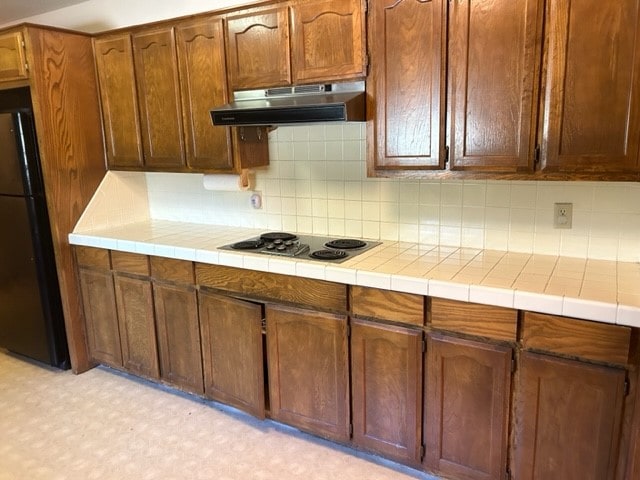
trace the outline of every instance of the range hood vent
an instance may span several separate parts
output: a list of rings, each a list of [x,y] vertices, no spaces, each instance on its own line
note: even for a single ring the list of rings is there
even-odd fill
[[[321,85],[311,85],[276,88],[264,90],[234,92],[234,102],[211,110],[213,125],[236,126],[293,125],[311,123],[365,121],[365,105],[364,82]]]

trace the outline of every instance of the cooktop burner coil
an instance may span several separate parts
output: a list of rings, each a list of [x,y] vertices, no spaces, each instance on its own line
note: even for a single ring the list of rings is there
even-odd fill
[[[250,250],[262,248],[265,244],[265,242],[259,239],[257,240],[249,240],[237,242],[231,245],[230,248],[237,250]]]
[[[269,232],[261,235],[260,239],[267,242],[279,242],[277,243],[288,241],[296,240],[298,237],[294,234],[289,233],[285,232]]]
[[[343,250],[346,249],[355,249],[364,247],[368,244],[362,240],[354,239],[338,239],[327,242],[324,247],[339,249]]]
[[[348,253],[342,250],[318,250],[311,253],[310,256],[313,258],[323,260],[335,260],[342,259],[348,256]]]

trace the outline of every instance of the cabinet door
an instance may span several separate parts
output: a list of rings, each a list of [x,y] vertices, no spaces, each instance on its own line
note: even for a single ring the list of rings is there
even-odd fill
[[[368,119],[373,128],[368,128],[369,161],[368,165],[369,175],[386,170],[419,170],[444,168],[445,151],[444,130],[445,107],[444,98],[444,27],[446,2],[442,0],[381,0],[370,3],[369,22],[369,41],[371,69],[367,82],[368,102],[367,107]]]
[[[262,306],[257,304],[225,297],[201,290],[199,297],[200,320],[203,352],[205,387],[207,396],[241,409],[259,418],[265,418],[265,394],[262,326]]]
[[[133,46],[138,97],[140,107],[145,166],[150,167],[173,167],[178,169],[184,165],[183,133],[176,51],[173,28],[163,28],[133,35]]]
[[[222,19],[209,19],[209,20],[181,25],[176,28],[176,37],[185,134],[186,160],[188,168],[227,171],[233,170],[233,160],[231,150],[230,128],[211,125],[210,108],[227,103],[229,98],[227,87]]]
[[[123,363],[124,368],[132,373],[155,379],[159,379],[159,370],[154,317],[154,312],[151,283],[149,280],[132,278],[116,274],[115,279],[116,299],[122,349]]]
[[[236,13],[228,16],[226,20],[227,48],[230,88],[237,90],[287,85],[291,83],[288,10],[286,6],[282,6]]]
[[[353,405],[353,441],[356,445],[400,461],[416,464],[420,462],[422,404],[422,331],[382,325],[353,319],[351,338],[351,366]]]
[[[275,306],[266,306],[267,335],[267,351],[271,416],[276,420],[290,424],[318,435],[341,441],[349,440],[349,412],[347,322],[346,316]]]
[[[122,357],[113,279],[112,274],[108,271],[101,271],[89,270],[80,268],[79,274],[86,325],[89,354],[90,358],[98,362],[117,367],[122,367]]]
[[[291,7],[292,29],[292,64],[294,83],[310,83],[317,81],[348,79],[366,76],[365,65],[365,33],[363,17],[363,0],[314,0],[302,2],[294,2]]]
[[[511,348],[504,347],[435,334],[430,334],[427,340],[424,431],[425,435],[425,453],[424,465],[427,470],[446,477],[474,480],[505,479],[507,470],[508,428],[511,376]]]
[[[600,480],[613,479],[616,464],[618,439],[624,394],[625,370],[592,365],[525,352],[521,357],[515,396],[515,413],[514,476],[520,480],[538,480],[554,478],[573,480]]]
[[[527,0],[523,1],[501,0],[479,1],[464,0],[450,2],[449,23],[449,89],[450,153],[451,169],[502,172],[532,171],[534,158],[538,76],[541,27],[539,20],[541,0]]]
[[[160,363],[160,374],[162,379],[182,389],[197,393],[204,393],[198,310],[196,288],[191,286],[176,286],[154,282],[153,293]]]
[[[24,42],[22,32],[13,32],[0,35],[0,81],[17,80],[27,78],[28,74],[24,46]]]
[[[541,108],[544,114],[541,144],[541,150],[544,172],[637,172],[640,123],[640,1],[557,0],[547,3],[545,32],[547,32],[543,85],[544,91]]]
[[[130,35],[126,33],[120,35],[94,39],[94,49],[100,94],[107,161],[110,168],[129,167],[141,167],[143,163],[142,148],[140,140],[139,114],[136,93],[135,79],[132,48]]]

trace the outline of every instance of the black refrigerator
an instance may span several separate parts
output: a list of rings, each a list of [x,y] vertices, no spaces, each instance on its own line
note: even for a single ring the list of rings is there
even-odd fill
[[[48,213],[39,158],[29,88],[0,90],[0,347],[16,353],[59,368],[69,368],[69,358]]]

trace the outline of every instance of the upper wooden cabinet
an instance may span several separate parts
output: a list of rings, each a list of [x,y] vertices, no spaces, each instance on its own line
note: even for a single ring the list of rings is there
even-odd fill
[[[0,81],[20,80],[28,77],[28,72],[26,60],[23,35],[21,31],[7,32],[0,35]]]
[[[372,3],[368,21],[369,42],[372,60],[368,86],[369,146],[368,175],[410,175],[518,179],[581,179],[638,180],[638,152],[640,145],[640,102],[636,91],[640,85],[640,0],[613,2],[566,0],[547,2],[540,0],[443,1],[439,0],[386,0]],[[444,77],[448,82],[445,95]]]
[[[133,45],[138,101],[140,107],[142,140],[146,165],[150,167],[179,167],[184,165],[184,153],[181,104],[174,33],[173,28],[166,27],[142,32],[133,35]]]
[[[226,15],[227,53],[230,86],[234,90],[283,86],[292,84],[319,83],[362,77],[366,76],[364,14],[363,0],[323,0],[290,2],[268,7],[243,10]]]
[[[637,172],[640,134],[640,99],[638,95],[640,87],[640,1],[557,0],[548,3],[545,17],[547,33],[543,82],[544,93],[541,99],[541,108],[544,113],[541,136],[542,171],[586,173]]]
[[[217,17],[209,17],[179,23],[174,25],[98,37],[94,43],[101,98],[108,164],[112,168],[160,170],[191,172],[237,172],[242,169],[268,165],[268,137],[265,128],[245,128],[241,133],[227,127],[212,126],[209,110],[214,106],[226,103],[229,97],[226,77],[223,22]]]
[[[132,47],[130,35],[126,33],[94,39],[95,60],[98,74],[107,160],[109,165],[113,167],[141,167],[143,163],[142,147],[139,140],[140,136],[139,115],[136,93]]]
[[[289,22],[288,9],[285,5],[244,11],[229,15],[226,19],[227,39],[227,54],[229,69],[229,82],[232,89],[237,90],[257,88],[267,86],[283,86],[291,83],[289,44]]]

